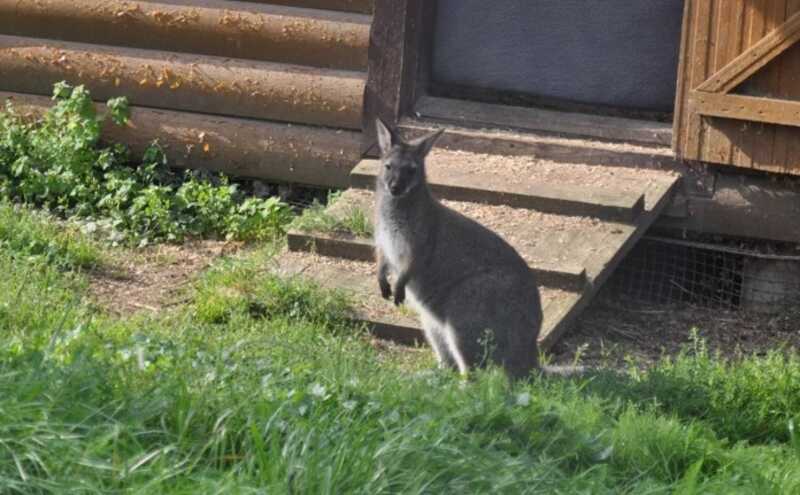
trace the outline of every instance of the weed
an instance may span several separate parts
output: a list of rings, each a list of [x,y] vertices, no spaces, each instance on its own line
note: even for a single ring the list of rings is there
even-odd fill
[[[16,115],[10,104],[0,116],[0,195],[13,200],[43,207],[62,217],[80,217],[93,230],[107,231],[110,239],[143,245],[158,241],[180,241],[186,237],[223,237],[244,240],[264,240],[280,235],[292,216],[289,207],[275,198],[261,199],[247,198],[224,177],[195,172],[178,173],[171,171],[162,149],[155,143],[148,148],[138,164],[131,166],[128,149],[118,144],[100,148],[101,125],[108,116],[116,124],[126,123],[128,116],[128,103],[123,97],[108,101],[108,115],[97,116],[89,93],[83,86],[71,87],[65,83],[58,83],[54,90],[55,105],[39,120],[31,123]]]

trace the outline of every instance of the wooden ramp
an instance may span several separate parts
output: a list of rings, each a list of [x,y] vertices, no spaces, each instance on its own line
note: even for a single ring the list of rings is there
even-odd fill
[[[552,162],[523,156],[491,155],[454,150],[435,150],[428,158],[428,175],[433,191],[445,204],[496,231],[517,249],[537,275],[541,288],[545,320],[540,337],[540,345],[546,349],[553,344],[588,303],[624,256],[665,207],[679,178],[673,173],[656,170]],[[354,318],[366,322],[378,336],[405,342],[420,340],[422,336],[416,315],[406,307],[395,308],[391,302],[381,299],[377,286],[372,241],[361,225],[359,236],[348,226],[363,218],[372,219],[374,208],[373,187],[380,165],[374,160],[363,160],[351,173],[351,187],[326,209],[324,227],[308,227],[290,232],[287,252],[278,258],[276,270],[285,275],[301,275],[315,280],[323,286],[343,289],[352,293],[356,302]]]

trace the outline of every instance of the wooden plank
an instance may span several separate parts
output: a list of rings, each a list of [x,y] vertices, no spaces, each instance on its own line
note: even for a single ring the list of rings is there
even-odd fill
[[[370,16],[326,11],[306,11],[271,5],[245,4],[224,0],[208,0],[183,4],[172,2],[120,0],[38,0],[34,2],[19,2],[12,0],[0,0],[0,34],[46,38],[78,42],[161,50],[349,70],[366,71]]]
[[[714,73],[735,57],[740,35],[739,25],[740,14],[743,10],[744,0],[716,0],[717,7],[712,26],[712,43],[710,47],[710,72]],[[730,163],[732,151],[731,141],[727,135],[732,131],[724,123],[704,117],[703,159],[717,163]],[[692,103],[691,98],[689,104],[691,108]]]
[[[744,50],[748,49],[754,45],[764,37],[766,33],[766,22],[767,0],[751,0],[747,5],[747,22],[744,39]],[[746,124],[746,131],[740,137],[733,159],[736,164],[747,167],[752,167],[759,148],[761,144],[760,136],[763,132],[764,124]]]
[[[702,91],[718,93],[728,93],[742,82],[754,74],[797,42],[800,38],[800,13],[795,13],[787,21],[771,32],[754,45],[723,67],[716,70],[712,76],[696,89]]]
[[[797,220],[800,216],[800,189],[793,187],[791,183],[784,184],[774,181],[771,177],[751,176],[736,174],[718,174],[715,180],[715,194],[711,197],[682,197],[683,202],[687,202],[692,214],[681,218],[667,218],[662,214],[655,227],[679,234],[685,231],[739,238],[746,238],[800,244],[800,224]]]
[[[374,245],[371,239],[355,237],[347,234],[314,232],[309,233],[296,231],[289,232],[288,238],[288,247],[290,251],[314,253],[321,256],[357,261],[374,261]],[[558,288],[564,290],[581,290],[587,283],[586,270],[579,265],[557,261],[546,260],[530,266],[540,284],[547,287]],[[554,251],[543,246],[542,252]],[[566,246],[558,242],[558,248],[562,249]]]
[[[399,310],[380,297],[374,272],[374,263],[370,263],[340,260],[323,260],[316,255],[305,253],[287,252],[278,256],[269,268],[273,273],[286,278],[302,277],[328,289],[339,290],[351,297],[352,304],[350,317],[355,321],[365,323],[371,333],[380,338],[411,345],[424,344],[424,339],[417,316],[411,310]]]
[[[691,41],[691,50],[687,67],[691,71],[682,77],[690,78],[683,95],[688,106],[688,91],[693,90],[705,80],[709,67],[709,51],[715,2],[711,0],[689,0],[694,8],[691,12],[691,20],[693,27]],[[682,139],[683,144],[677,151],[679,157],[695,160],[700,159],[703,143],[703,133],[701,117],[688,108],[686,115],[686,123]]]
[[[349,181],[349,172],[359,159],[360,133],[298,125],[290,125],[252,120],[136,107],[132,107],[130,123],[123,127],[107,122],[103,130],[103,139],[128,144],[135,155],[140,155],[156,139],[164,146],[171,165],[176,167],[216,170],[236,176],[260,178],[274,181],[314,185],[322,187],[345,187]],[[0,105],[9,99],[21,115],[33,117],[43,113],[54,104],[49,97],[0,92]],[[106,112],[104,105],[97,105],[98,112]]]
[[[0,36],[0,65],[3,75],[0,79],[0,90],[51,95],[53,84],[62,80],[87,86],[95,98],[103,100],[125,94],[133,104],[157,108],[327,126],[338,128],[360,129],[363,93],[365,80],[362,73],[185,54],[7,36]]]
[[[446,175],[429,174],[428,181],[431,188],[438,197],[458,201],[469,201],[531,209],[547,213],[578,216],[591,216],[604,219],[612,219],[627,222],[634,221],[643,210],[644,198],[642,194],[634,191],[608,189],[600,190],[589,187],[565,186],[550,183],[508,182],[503,175],[470,171],[466,170],[462,173],[449,169]],[[380,162],[376,160],[362,160],[351,172],[351,187],[372,190],[380,170]],[[430,169],[435,171],[435,164],[430,164]]]
[[[682,134],[686,125],[687,115],[687,103],[683,95],[691,88],[688,87],[691,66],[690,61],[690,50],[693,45],[694,35],[694,19],[692,15],[693,0],[686,0],[684,4],[680,50],[679,52],[675,102],[674,106],[673,129],[671,147],[678,155],[683,146],[682,138]]]
[[[539,340],[544,349],[550,347],[573,325],[575,320],[588,305],[622,260],[660,215],[669,203],[678,181],[676,177],[674,180],[654,183],[648,191],[648,202],[647,209],[635,226],[623,225],[607,234],[607,238],[583,241],[598,246],[584,262],[589,280],[587,287],[575,300],[566,301],[548,310],[557,315],[550,322],[546,332],[541,332]]]
[[[616,166],[630,166],[682,170],[684,166],[675,156],[668,147],[659,148],[628,143],[617,143],[598,141],[590,141],[574,138],[563,138],[531,133],[522,133],[498,129],[471,129],[448,126],[447,131],[437,142],[437,147],[474,152],[514,156],[521,155],[567,163]],[[438,129],[439,125],[428,122],[409,119],[403,119],[397,128],[408,138],[419,137]]]
[[[370,41],[368,53],[368,74],[364,96],[364,110],[362,116],[361,127],[363,135],[362,150],[368,152],[374,151],[376,139],[375,120],[380,117],[387,125],[393,126],[399,121],[402,115],[412,104],[411,99],[414,92],[415,75],[418,69],[417,63],[420,19],[422,8],[421,0],[376,0],[372,25],[370,31]]]
[[[756,148],[753,152],[752,166],[763,170],[771,168],[774,161],[774,150],[777,131],[774,125],[762,124],[755,124],[758,139]],[[773,63],[765,66],[748,80],[749,89],[756,95],[773,97],[777,95],[776,91],[782,77],[780,64]],[[786,0],[769,0],[765,6],[765,32],[770,33],[777,29],[786,20]]]
[[[301,252],[312,252],[324,256],[353,260],[371,262],[375,260],[375,248],[373,243],[370,239],[358,237],[344,233],[305,232],[296,230],[292,230],[287,233],[287,243],[290,251]]]
[[[669,124],[650,121],[587,114],[564,112],[534,108],[519,107],[437,97],[423,96],[418,101],[415,107],[416,114],[446,122],[454,122],[461,125],[504,127],[590,137],[615,141],[624,141],[663,146],[669,146],[672,138],[672,130]]]
[[[783,125],[788,126],[800,126],[800,101],[781,100],[772,98],[763,98],[730,94],[720,94],[695,91],[691,93],[690,98],[696,112],[702,115],[724,118]]]
[[[781,56],[782,68],[782,76],[779,96],[786,100],[800,101],[800,43],[796,43],[793,47],[788,50]],[[785,147],[785,158],[781,164],[787,169],[792,168],[800,169],[800,129],[787,127],[782,127],[777,130],[776,138],[779,142],[783,142]],[[800,0],[787,0],[787,16],[800,15]]]

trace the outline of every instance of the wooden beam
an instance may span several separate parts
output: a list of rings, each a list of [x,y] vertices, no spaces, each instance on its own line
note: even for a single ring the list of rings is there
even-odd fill
[[[789,126],[800,127],[800,101],[785,100],[728,94],[708,93],[693,91],[690,96],[690,106],[693,111],[701,115]]]
[[[687,0],[691,4],[687,10],[687,14],[691,17],[683,20],[692,23],[689,45],[686,49],[686,71],[678,76],[682,78],[688,78],[680,96],[683,100],[687,98],[689,90],[696,85],[701,84],[709,72],[709,46],[711,39],[713,16],[715,3],[710,0]],[[701,117],[688,110],[685,114],[686,120],[679,139],[680,146],[675,147],[676,154],[681,158],[695,160],[700,157],[702,149],[703,128]]]
[[[368,74],[364,98],[364,111],[362,117],[362,128],[363,136],[362,151],[368,151],[376,140],[375,119],[380,118],[389,125],[395,125],[399,118],[401,103],[403,74],[409,25],[407,21],[408,13],[414,0],[376,0],[368,52]]]
[[[670,124],[617,117],[605,116],[494,104],[428,96],[421,96],[415,107],[416,112],[422,116],[466,126],[495,127],[503,127],[568,135],[590,137],[613,141],[634,142],[658,146],[669,146],[672,138],[672,128]]]
[[[798,41],[800,37],[800,12],[793,15],[781,25],[719,70],[695,89],[698,91],[717,93],[728,93]]]
[[[436,2],[421,0],[375,0],[375,7],[371,29],[368,56],[368,77],[365,91],[362,124],[363,138],[362,151],[366,152],[375,151],[375,120],[378,116],[389,125],[396,125],[402,117],[412,111],[417,93],[417,83],[420,73],[427,74],[427,57],[430,26]]]

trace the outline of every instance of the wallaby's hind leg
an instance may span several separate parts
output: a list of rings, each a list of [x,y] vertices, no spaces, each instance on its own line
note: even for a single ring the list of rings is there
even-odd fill
[[[459,303],[459,298],[451,298],[453,307],[444,309],[444,314],[455,315],[447,321],[452,325],[452,336],[455,346],[454,354],[461,358],[467,368],[471,369],[493,364],[503,367],[509,375],[515,378],[525,377],[534,369],[538,368],[538,350],[536,341],[541,323],[540,304],[537,293],[533,289],[530,303],[508,304],[508,300],[503,295],[510,291],[499,291],[492,293],[481,291],[480,286],[499,286],[491,281],[482,285],[479,280],[470,287],[463,287],[462,299],[472,301],[468,307]]]
[[[421,317],[423,330],[427,341],[434,351],[440,368],[447,369],[458,369],[458,364],[449,350],[447,343],[444,338],[443,330],[437,321],[428,315],[422,314]]]
[[[440,368],[458,370],[459,366],[451,352],[445,340],[442,332],[438,327],[430,331],[426,330],[426,336],[428,341],[435,351]]]

